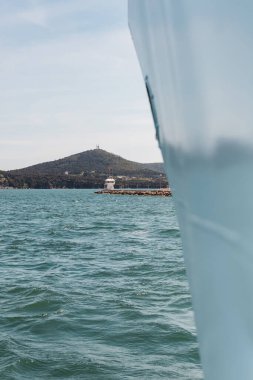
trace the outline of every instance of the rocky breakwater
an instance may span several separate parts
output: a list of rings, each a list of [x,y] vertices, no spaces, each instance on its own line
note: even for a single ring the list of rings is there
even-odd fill
[[[98,194],[102,194],[121,195],[128,195],[147,196],[171,196],[172,194],[170,189],[168,188],[164,188],[166,189],[151,189],[153,190],[146,189],[148,190],[142,189],[125,189],[103,190],[97,191],[94,193]]]

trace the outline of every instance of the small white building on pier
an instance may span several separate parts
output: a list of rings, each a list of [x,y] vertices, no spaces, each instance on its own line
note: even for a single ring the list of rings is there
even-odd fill
[[[114,190],[115,180],[111,177],[110,177],[106,179],[104,185],[104,189],[107,190]]]

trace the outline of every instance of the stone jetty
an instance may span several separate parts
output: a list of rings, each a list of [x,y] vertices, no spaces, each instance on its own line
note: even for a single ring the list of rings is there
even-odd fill
[[[102,194],[121,195],[128,195],[147,196],[171,196],[172,194],[170,189],[168,188],[164,188],[166,189],[151,189],[153,190],[145,189],[118,189],[108,190],[106,189],[94,192],[97,194]]]

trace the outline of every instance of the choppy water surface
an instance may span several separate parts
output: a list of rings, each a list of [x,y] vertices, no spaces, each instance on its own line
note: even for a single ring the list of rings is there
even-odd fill
[[[198,356],[195,330],[193,324],[191,305],[182,257],[180,235],[171,198],[98,195],[89,190],[0,190],[0,282],[1,286],[0,333],[0,380],[11,379],[120,379],[168,379],[193,380],[202,379]]]

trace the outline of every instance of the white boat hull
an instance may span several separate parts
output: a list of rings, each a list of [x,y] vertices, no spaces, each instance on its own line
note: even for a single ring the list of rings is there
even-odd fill
[[[219,2],[215,0],[208,3],[202,0],[129,0],[129,23],[149,95],[158,138],[164,159],[167,173],[175,200],[182,236],[186,266],[192,294],[202,364],[206,380],[253,380],[253,154],[253,26],[252,21],[253,3],[247,0]]]

